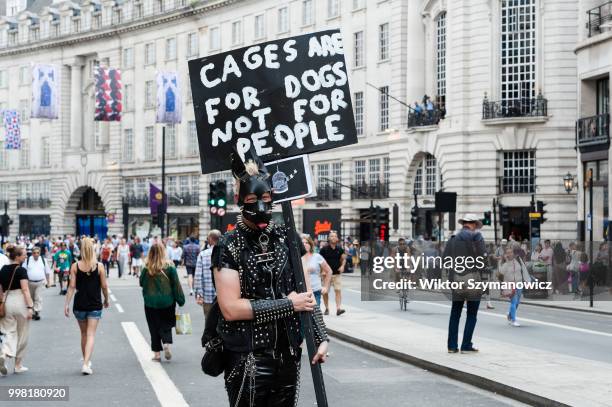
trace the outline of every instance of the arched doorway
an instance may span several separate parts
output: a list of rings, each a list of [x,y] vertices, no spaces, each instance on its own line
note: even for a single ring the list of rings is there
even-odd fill
[[[91,237],[96,236],[101,239],[106,239],[108,231],[108,224],[104,206],[100,197],[94,189],[89,187],[84,190],[79,199],[76,210],[76,234],[79,236],[85,235]]]

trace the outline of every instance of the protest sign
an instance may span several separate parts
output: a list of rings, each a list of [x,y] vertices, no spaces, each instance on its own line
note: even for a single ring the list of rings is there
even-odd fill
[[[234,146],[243,159],[246,151],[253,145],[259,157],[266,161],[301,155],[357,143],[357,139],[341,35],[339,30],[328,30],[264,43],[189,61],[189,70],[202,168],[204,174],[230,169],[229,156]]]

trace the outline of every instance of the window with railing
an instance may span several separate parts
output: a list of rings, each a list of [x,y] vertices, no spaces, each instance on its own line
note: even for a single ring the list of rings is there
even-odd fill
[[[503,174],[500,180],[500,193],[509,194],[529,194],[535,192],[535,172],[536,168],[535,159],[535,150],[519,150],[517,151],[505,151],[502,153],[503,161]]]
[[[513,105],[517,101],[534,100],[536,95],[536,0],[502,0],[501,6],[501,101]]]
[[[342,162],[335,162],[333,163],[317,163],[313,168],[313,172],[317,180],[316,187],[317,196],[311,199],[315,201],[320,201],[341,200]]]
[[[37,181],[33,182],[20,182],[18,185],[18,190],[17,209],[44,209],[49,208],[51,204],[50,197],[50,183],[47,181]]]
[[[509,100],[493,101],[489,100],[486,93],[483,100],[482,119],[500,119],[526,117],[546,118],[547,114],[547,99],[539,92],[537,97],[533,99],[524,98]]]
[[[612,1],[608,1],[587,11],[587,24],[586,22],[589,37],[599,34],[603,32],[612,30]]]
[[[389,197],[389,179],[390,179],[388,157],[377,157],[373,158],[354,160],[354,168],[355,182],[351,189],[351,199],[381,199]]]

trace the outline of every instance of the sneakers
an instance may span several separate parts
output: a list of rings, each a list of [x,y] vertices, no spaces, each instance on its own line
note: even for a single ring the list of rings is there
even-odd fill
[[[91,375],[93,372],[91,367],[87,365],[83,365],[81,371],[83,375]]]
[[[476,348],[472,346],[472,347],[465,349],[461,349],[461,353],[464,354],[477,353],[479,350]]]
[[[448,351],[449,354],[455,354],[459,352],[459,349],[455,348],[449,348]]]
[[[516,321],[513,321],[509,324],[514,327],[519,327],[521,326],[520,323],[515,320]]]
[[[188,295],[193,296],[194,293],[193,290],[190,290],[190,294]]]
[[[489,302],[487,302],[486,307],[486,309],[495,309],[495,307]]]
[[[171,360],[172,356],[169,346],[165,345],[167,346],[164,346],[164,356],[167,361]]]
[[[338,309],[337,312],[337,316],[339,316],[345,313],[347,311],[343,309]]]
[[[329,311],[330,310],[326,309],[323,314],[325,315],[329,315]]]
[[[20,367],[15,367],[14,372],[18,374],[20,373],[24,373],[28,371],[29,369],[27,367],[23,366],[18,366]]]
[[[5,356],[2,354],[0,354],[0,374],[5,375],[7,375],[8,371],[5,364],[6,360]]]

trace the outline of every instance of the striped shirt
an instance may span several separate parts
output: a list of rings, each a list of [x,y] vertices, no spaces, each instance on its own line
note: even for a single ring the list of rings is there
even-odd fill
[[[213,247],[212,246],[200,252],[197,259],[196,268],[194,278],[194,287],[197,299],[198,296],[203,298],[204,302],[209,304],[213,303],[216,294],[212,279],[211,264],[211,258]]]

